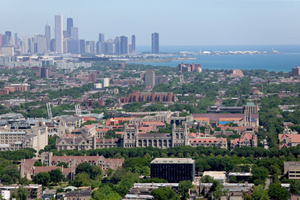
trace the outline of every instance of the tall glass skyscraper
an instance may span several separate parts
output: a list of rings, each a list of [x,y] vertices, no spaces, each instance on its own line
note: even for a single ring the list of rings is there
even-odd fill
[[[132,35],[131,44],[131,51],[130,49],[131,52],[129,53],[135,54],[136,52],[136,39],[135,35]]]
[[[67,28],[68,38],[72,37],[71,36],[71,29],[73,26],[73,19],[71,18],[67,18]]]
[[[121,36],[120,49],[120,54],[128,54],[129,52],[129,51],[128,36]]]
[[[155,54],[159,53],[159,34],[157,33],[152,33],[152,53]]]
[[[63,19],[62,15],[55,15],[55,40],[56,52],[62,54],[63,52]]]
[[[45,27],[45,31],[46,43],[46,47],[47,51],[50,51],[50,46],[51,32],[50,26],[47,22],[47,25]]]
[[[104,35],[103,33],[99,33],[99,42],[102,42],[102,44],[105,40]]]

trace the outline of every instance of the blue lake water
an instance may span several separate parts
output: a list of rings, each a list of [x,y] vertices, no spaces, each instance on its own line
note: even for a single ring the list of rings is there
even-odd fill
[[[240,45],[236,46],[160,46],[160,52],[175,53],[181,51],[195,52],[204,51],[220,51],[224,52],[231,51],[258,51],[262,52],[264,51],[271,52],[273,48],[283,54],[266,54],[244,55],[198,55],[194,56],[196,59],[187,60],[182,62],[187,63],[191,63],[202,64],[202,68],[213,69],[249,69],[247,70],[256,69],[265,69],[269,71],[280,71],[289,72],[293,67],[300,66],[300,45],[249,45],[243,46]],[[183,61],[172,61],[173,62],[147,63],[140,63],[145,65],[162,66],[170,66],[175,67]],[[140,52],[150,51],[151,47],[149,46],[137,46],[137,52],[142,53]]]

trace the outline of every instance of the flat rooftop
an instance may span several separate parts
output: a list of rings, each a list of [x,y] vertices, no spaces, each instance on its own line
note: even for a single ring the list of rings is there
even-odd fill
[[[226,171],[205,171],[203,174],[203,176],[207,176],[206,175],[213,177],[215,179],[225,179],[226,177]]]
[[[193,164],[195,161],[193,159],[189,158],[157,158],[150,163],[152,164],[162,164],[171,163],[169,164],[176,163],[176,164],[180,163],[185,164],[183,163],[187,164],[185,163]]]

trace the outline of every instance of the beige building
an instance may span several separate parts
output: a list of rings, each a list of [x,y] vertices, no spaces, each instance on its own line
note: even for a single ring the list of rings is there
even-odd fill
[[[300,162],[284,162],[284,174],[287,174],[288,179],[298,179],[299,181],[300,177]]]
[[[30,185],[24,185],[23,187],[28,190],[29,194],[28,198],[26,199],[29,200],[42,199],[42,185],[32,184],[28,184]],[[7,200],[11,199],[11,196],[14,191],[20,187],[17,185],[1,185],[0,188],[0,194],[3,193],[5,194],[5,197],[2,197]]]
[[[48,143],[48,131],[47,126],[46,126],[40,121],[38,124],[30,129],[0,129],[0,151],[15,150],[23,149],[28,148],[32,148],[36,150],[37,152],[44,148]]]

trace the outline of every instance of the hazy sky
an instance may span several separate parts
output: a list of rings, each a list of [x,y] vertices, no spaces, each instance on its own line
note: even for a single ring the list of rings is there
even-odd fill
[[[66,29],[66,19],[71,16],[74,21],[74,26],[79,27],[79,37],[88,40],[98,40],[98,33],[101,32],[105,34],[105,39],[112,38],[118,35],[136,35],[136,42],[138,46],[145,45],[151,45],[151,33],[156,32],[160,33],[160,45],[237,45],[260,44],[300,44],[300,1],[296,1],[276,0],[278,1],[264,0],[257,1],[251,0],[238,0],[234,1],[222,0],[105,0],[0,0],[0,33],[4,33],[7,30],[18,33],[18,37],[25,36],[32,36],[36,33],[40,33],[44,34],[44,28],[47,22],[50,24],[53,38],[54,24],[54,14],[63,14],[64,29]]]

